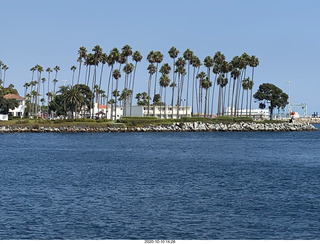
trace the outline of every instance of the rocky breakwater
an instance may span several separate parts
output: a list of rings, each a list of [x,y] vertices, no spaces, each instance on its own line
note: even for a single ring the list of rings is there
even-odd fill
[[[142,128],[135,128],[139,131],[151,132],[175,131],[187,132],[198,131],[242,131],[315,131],[318,129],[311,124],[305,123],[244,123],[246,122],[225,124],[225,123],[214,124],[199,122],[188,122],[186,123],[176,123],[172,125],[165,125],[149,126]]]
[[[30,133],[48,133],[52,132],[61,133],[69,133],[88,132],[92,133],[97,132],[188,132],[221,131],[231,132],[232,131],[315,131],[318,129],[311,124],[305,123],[247,123],[243,122],[239,123],[232,123],[228,124],[224,123],[213,124],[200,122],[190,122],[178,123],[178,122],[171,125],[151,125],[143,127],[126,127],[123,125],[104,127],[80,125],[82,126],[62,126],[58,127],[46,126],[19,125],[9,126],[0,126],[0,133],[21,133],[25,132]]]

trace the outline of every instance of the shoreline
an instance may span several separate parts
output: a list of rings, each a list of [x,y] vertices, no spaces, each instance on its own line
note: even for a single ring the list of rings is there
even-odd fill
[[[285,122],[283,123],[260,123],[250,122],[228,123],[221,123],[213,124],[201,122],[177,122],[170,125],[149,125],[142,127],[127,127],[123,125],[103,126],[82,125],[62,126],[55,127],[46,125],[12,125],[0,126],[0,133],[79,133],[124,132],[228,132],[269,131],[273,131],[277,132],[284,131],[317,131],[318,129],[311,124],[298,122],[292,123]]]

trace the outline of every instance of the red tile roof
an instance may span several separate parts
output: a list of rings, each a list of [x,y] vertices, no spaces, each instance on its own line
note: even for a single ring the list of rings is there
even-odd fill
[[[6,99],[11,99],[24,100],[25,98],[15,94],[7,94],[3,97]]]
[[[98,109],[105,109],[109,107],[109,105],[104,105],[98,104]]]

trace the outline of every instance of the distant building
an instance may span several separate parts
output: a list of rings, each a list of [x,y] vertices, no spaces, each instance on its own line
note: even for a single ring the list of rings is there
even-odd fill
[[[267,109],[251,109],[251,117],[253,117],[253,119],[260,120],[268,119],[269,117],[269,110]],[[236,111],[236,112],[238,116],[244,116],[242,117],[250,116],[250,109],[246,110],[247,109],[240,109]],[[230,116],[228,115],[232,115],[231,112],[231,107],[227,107],[226,112],[225,110],[225,115]],[[233,115],[234,113],[234,108],[232,111]]]
[[[24,114],[25,110],[25,98],[20,96],[16,94],[7,94],[3,97],[6,99],[16,99],[19,103],[18,108],[17,106],[14,110],[10,109],[9,110],[9,115],[16,116],[16,117],[20,117],[22,118]]]
[[[149,116],[148,113],[148,106],[132,106],[131,116],[130,113],[130,106],[127,106],[125,112],[126,116],[139,117],[154,116],[158,118],[169,118],[167,119],[175,118],[173,119],[184,117],[191,117],[191,108],[189,105],[188,107],[182,106],[179,107],[179,116],[178,113],[178,107],[176,106],[165,106],[155,106],[155,113],[153,112],[154,107],[152,106],[149,107]]]

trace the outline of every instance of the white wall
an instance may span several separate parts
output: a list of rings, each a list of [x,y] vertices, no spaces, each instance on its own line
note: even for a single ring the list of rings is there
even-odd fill
[[[0,121],[8,121],[8,115],[0,114]]]

